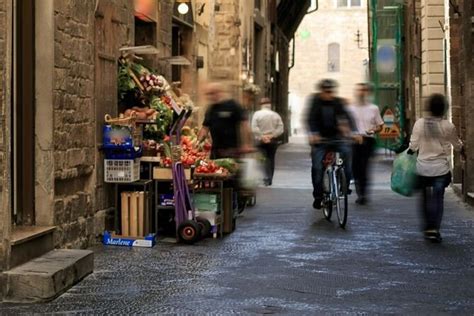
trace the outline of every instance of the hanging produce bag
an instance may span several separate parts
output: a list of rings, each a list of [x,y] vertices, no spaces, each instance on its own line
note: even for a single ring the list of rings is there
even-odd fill
[[[416,188],[417,184],[418,177],[416,169],[416,164],[417,158],[416,154],[410,155],[406,152],[409,150],[405,150],[405,151],[398,155],[394,162],[391,177],[391,189],[395,192],[401,195],[408,197],[412,195]]]

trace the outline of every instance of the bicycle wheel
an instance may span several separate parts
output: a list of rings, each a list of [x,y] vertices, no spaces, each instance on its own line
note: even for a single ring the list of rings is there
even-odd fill
[[[331,221],[333,206],[333,204],[330,198],[325,198],[325,200],[323,202],[323,214],[326,220]]]
[[[331,199],[330,188],[330,184],[329,175],[327,171],[325,171],[323,177],[323,188],[324,192],[323,199],[323,214],[326,219],[326,220],[331,221],[332,214],[333,208],[333,204]]]
[[[338,220],[339,225],[341,228],[345,228],[347,222],[348,210],[348,203],[347,188],[348,190],[347,181],[343,168],[339,168],[337,172],[337,180],[336,205],[336,209]]]

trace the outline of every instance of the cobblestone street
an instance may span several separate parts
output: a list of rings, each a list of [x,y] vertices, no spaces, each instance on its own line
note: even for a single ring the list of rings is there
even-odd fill
[[[135,249],[96,246],[95,272],[52,303],[37,305],[0,305],[0,315],[15,315],[25,313],[128,314],[142,313],[173,314],[276,314],[297,315],[336,314],[409,314],[413,315],[456,314],[471,314],[474,310],[474,212],[466,208],[449,189],[447,196],[445,217],[442,230],[444,239],[442,244],[431,244],[424,241],[420,233],[416,199],[403,198],[389,191],[389,181],[391,162],[383,156],[378,157],[374,172],[374,184],[370,205],[365,207],[356,206],[352,195],[347,230],[343,230],[323,219],[322,212],[311,209],[310,163],[308,149],[302,142],[281,147],[278,157],[278,170],[273,187],[258,190],[257,206],[247,210],[239,220],[236,232],[221,240],[206,240],[193,246],[160,243],[153,249]]]

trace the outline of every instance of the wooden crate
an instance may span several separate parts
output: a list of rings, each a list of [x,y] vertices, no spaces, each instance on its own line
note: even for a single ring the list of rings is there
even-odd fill
[[[150,214],[148,196],[148,192],[123,192],[121,195],[122,206],[121,213],[121,220],[122,232],[121,236],[125,236],[142,237],[147,236],[150,232],[151,227],[150,220]]]
[[[153,170],[153,179],[158,180],[171,180],[173,179],[172,174],[172,170],[169,168],[155,167]],[[187,180],[191,180],[191,169],[185,169],[185,175]]]

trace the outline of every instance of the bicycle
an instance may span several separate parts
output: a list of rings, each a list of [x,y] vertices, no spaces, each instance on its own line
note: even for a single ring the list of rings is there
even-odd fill
[[[322,204],[324,217],[329,221],[331,221],[332,213],[335,205],[339,226],[344,229],[347,223],[348,209],[348,184],[344,170],[344,162],[339,152],[332,150],[330,147],[325,154],[323,162],[325,169],[323,175],[323,199]],[[341,142],[343,141],[334,141],[329,144],[334,146],[334,143]]]

